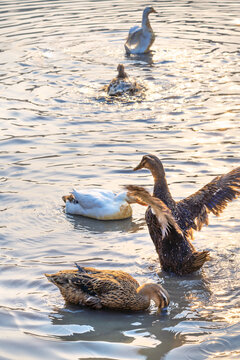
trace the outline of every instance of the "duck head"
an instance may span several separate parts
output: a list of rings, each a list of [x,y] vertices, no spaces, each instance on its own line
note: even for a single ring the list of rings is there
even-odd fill
[[[150,304],[150,300],[153,300],[158,308],[158,310],[160,310],[168,306],[170,301],[169,295],[167,291],[159,284],[149,283],[145,283],[137,289],[137,293],[143,296],[147,299],[149,300],[149,304]]]
[[[127,73],[125,71],[124,66],[123,64],[119,64],[117,68],[118,73],[117,78],[119,78],[123,79],[128,77]]]
[[[163,166],[161,162],[158,158],[157,156],[149,154],[143,156],[141,162],[132,170],[135,171],[136,171],[143,168],[147,168],[148,169],[152,172],[152,170],[158,168],[162,170],[164,175],[164,171]]]
[[[163,166],[161,162],[158,158],[158,157],[154,155],[149,154],[143,156],[141,162],[132,170],[135,171],[144,168],[150,170],[154,178],[155,183],[164,183],[165,186],[167,186],[166,182],[165,173]]]
[[[152,7],[146,7],[143,12],[144,15],[147,15],[151,13],[157,13],[157,11]]]

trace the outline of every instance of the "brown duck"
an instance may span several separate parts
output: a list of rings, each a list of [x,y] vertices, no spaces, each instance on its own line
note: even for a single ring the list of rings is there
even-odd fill
[[[160,284],[146,283],[141,286],[139,284],[132,276],[127,273],[122,271],[106,270],[100,270],[89,267],[81,267],[76,264],[77,268],[76,270],[66,270],[53,274],[45,274],[49,281],[55,284],[59,289],[65,301],[75,304],[90,307],[94,309],[108,308],[113,310],[134,311],[144,310],[148,308],[152,299],[154,301],[159,310],[169,305],[169,296],[167,292]]]
[[[103,88],[110,96],[114,96],[126,94],[132,95],[139,91],[141,91],[145,89],[143,85],[143,84],[136,82],[136,80],[132,78],[130,78],[126,72],[123,64],[119,64],[117,67],[118,74],[115,78],[111,80],[110,84],[105,86]]]
[[[139,165],[133,169],[136,170],[146,168],[150,170],[154,179],[154,185],[153,196],[161,200],[171,213],[178,227],[170,223],[166,234],[162,233],[161,223],[152,210],[152,206],[150,203],[145,215],[150,235],[157,251],[162,268],[166,271],[170,271],[180,275],[193,272],[201,268],[204,263],[210,258],[208,251],[196,251],[190,240],[193,240],[193,230],[200,230],[204,224],[208,225],[208,215],[210,212],[217,216],[222,212],[230,201],[238,197],[240,193],[240,167],[234,169],[226,174],[216,177],[209,183],[192,195],[180,201],[175,202],[170,193],[161,161],[155,155],[144,155]]]

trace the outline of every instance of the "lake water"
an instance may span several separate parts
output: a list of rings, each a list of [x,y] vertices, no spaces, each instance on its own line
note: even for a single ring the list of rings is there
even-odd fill
[[[152,189],[153,179],[148,171],[131,172],[145,153],[153,153],[163,161],[171,191],[176,200],[190,195],[217,175],[229,171],[239,165],[240,121],[240,92],[239,53],[240,17],[238,1],[151,1],[158,13],[150,15],[152,26],[157,35],[152,56],[126,57],[124,50],[124,42],[130,27],[139,24],[146,1],[76,1],[39,1],[0,1],[1,28],[0,73],[1,230],[0,281],[0,359],[162,359],[167,360],[240,359],[240,323],[239,298],[240,234],[239,201],[231,202],[219,219],[211,216],[210,225],[195,235],[194,245],[199,250],[210,250],[212,259],[198,272],[188,276],[180,277],[162,272],[144,220],[144,207],[133,205],[133,218],[121,221],[103,222],[65,214],[61,197],[73,188],[100,187],[120,191],[125,184],[137,184]],[[148,311],[134,314],[105,311],[93,311],[65,304],[57,288],[46,280],[44,273],[73,268],[75,261],[83,265],[127,271],[141,283],[148,280],[159,282],[169,291],[171,302],[167,312],[158,315],[153,305]],[[128,73],[147,84],[148,88],[145,99],[119,100],[108,100],[100,89],[116,75],[117,63],[123,63]]]

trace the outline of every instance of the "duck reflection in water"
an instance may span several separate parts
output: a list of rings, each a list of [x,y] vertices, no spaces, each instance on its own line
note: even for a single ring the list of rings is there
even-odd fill
[[[79,308],[79,306],[66,303],[63,308],[56,308],[54,305],[54,311],[49,316],[51,323],[57,327],[61,327],[62,331],[57,333],[55,337],[67,341],[86,341],[103,342],[107,345],[109,343],[137,345],[139,353],[145,354],[146,349],[150,348],[154,358],[158,358],[159,354],[163,355],[168,353],[172,349],[182,345],[185,341],[185,338],[181,336],[176,336],[174,329],[181,325],[182,321],[186,321],[185,315],[188,314],[188,320],[204,320],[206,315],[205,306],[209,301],[211,294],[208,283],[205,279],[203,273],[198,273],[180,277],[166,275],[164,286],[169,288],[170,295],[172,300],[168,308],[167,312],[162,312],[160,318],[156,311],[149,310],[148,312],[120,312],[112,311],[107,309],[103,311],[93,311],[87,307],[83,308]],[[192,310],[192,306],[197,299],[199,306],[197,310]],[[194,298],[189,297],[189,293],[194,293]],[[159,335],[161,333],[161,341],[158,341]],[[212,317],[208,316],[206,322]],[[180,289],[184,289],[183,293]]]
[[[101,234],[107,232],[124,232],[135,233],[144,228],[145,224],[146,224],[145,219],[136,220],[136,221],[131,218],[120,220],[103,221],[93,219],[78,215],[66,214],[66,219],[73,225],[74,229],[81,231],[88,232],[96,234]]]

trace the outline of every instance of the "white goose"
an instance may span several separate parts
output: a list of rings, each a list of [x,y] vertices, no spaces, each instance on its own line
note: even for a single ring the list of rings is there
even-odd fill
[[[126,52],[129,54],[139,54],[146,53],[150,51],[150,48],[153,43],[155,39],[155,35],[150,24],[148,17],[150,13],[157,13],[154,9],[153,7],[146,7],[143,12],[142,21],[142,25],[141,27],[137,26],[132,27],[129,31],[128,37],[126,42],[125,45]]]
[[[65,212],[71,214],[76,215],[80,215],[100,220],[115,220],[124,219],[128,218],[132,216],[132,209],[127,200],[130,201],[127,196],[127,192],[125,191],[116,194],[111,191],[95,188],[97,189],[87,189],[79,191],[73,189],[70,195],[65,196],[61,197],[66,204]]]

